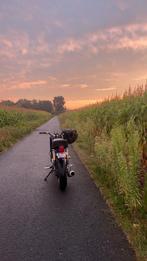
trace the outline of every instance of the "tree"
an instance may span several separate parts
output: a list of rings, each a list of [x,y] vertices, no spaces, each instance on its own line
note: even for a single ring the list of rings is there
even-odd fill
[[[65,102],[64,97],[62,96],[56,96],[56,98],[55,96],[53,100],[54,110],[55,114],[58,114],[64,112],[66,110],[64,106]]]
[[[6,100],[1,102],[0,101],[0,105],[9,106],[14,106],[15,104],[15,103],[9,100]]]
[[[53,113],[53,105],[51,101],[47,100],[42,101],[38,101],[34,99],[34,100],[21,99],[17,101],[15,105],[20,107],[32,109],[39,110],[43,110],[49,112],[49,113]]]
[[[20,107],[27,108],[32,108],[31,103],[32,102],[26,99],[19,99],[16,103],[15,105]]]
[[[45,101],[39,101],[38,104],[37,110],[38,109],[50,112],[51,113],[53,113],[53,105],[51,101],[49,101],[43,100]]]

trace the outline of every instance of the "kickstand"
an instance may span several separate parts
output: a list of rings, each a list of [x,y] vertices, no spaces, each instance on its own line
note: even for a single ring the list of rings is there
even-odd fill
[[[54,167],[52,166],[49,168],[51,169],[47,176],[44,178],[44,181],[48,181],[47,180],[50,175],[54,170]]]

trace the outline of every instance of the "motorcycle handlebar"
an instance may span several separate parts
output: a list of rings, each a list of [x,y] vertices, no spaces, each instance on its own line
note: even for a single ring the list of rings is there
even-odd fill
[[[53,134],[49,132],[44,131],[40,131],[39,134],[46,134],[54,138],[54,137],[56,134],[57,133]]]
[[[47,134],[47,132],[42,131],[40,132],[38,133],[40,134]]]
[[[51,133],[43,131],[39,132],[39,134],[47,134],[51,136],[53,136]]]

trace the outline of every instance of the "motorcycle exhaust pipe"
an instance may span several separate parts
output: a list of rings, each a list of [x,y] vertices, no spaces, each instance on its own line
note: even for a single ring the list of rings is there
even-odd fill
[[[70,172],[71,177],[72,176],[76,175],[75,174],[75,173],[72,169]]]
[[[70,169],[72,168],[72,164],[71,163],[68,167],[68,177],[71,177],[75,175],[75,174],[74,170]]]
[[[71,177],[75,175],[75,173],[72,169],[71,172],[70,170],[68,176]]]

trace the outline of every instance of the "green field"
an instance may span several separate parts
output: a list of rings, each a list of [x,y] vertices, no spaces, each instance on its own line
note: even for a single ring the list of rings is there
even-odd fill
[[[118,221],[122,226],[128,237],[135,249],[138,256],[144,261],[147,256],[147,92],[141,87],[132,92],[130,90],[126,93],[123,98],[116,97],[109,101],[78,110],[67,112],[61,115],[60,119],[63,127],[77,128],[79,137],[75,147],[83,161],[87,166],[91,174],[111,208]]]
[[[47,113],[48,112],[30,110],[24,109],[13,108],[5,107],[0,107],[0,152],[4,151],[6,149],[16,142],[18,140],[45,122],[51,118],[51,114]]]

